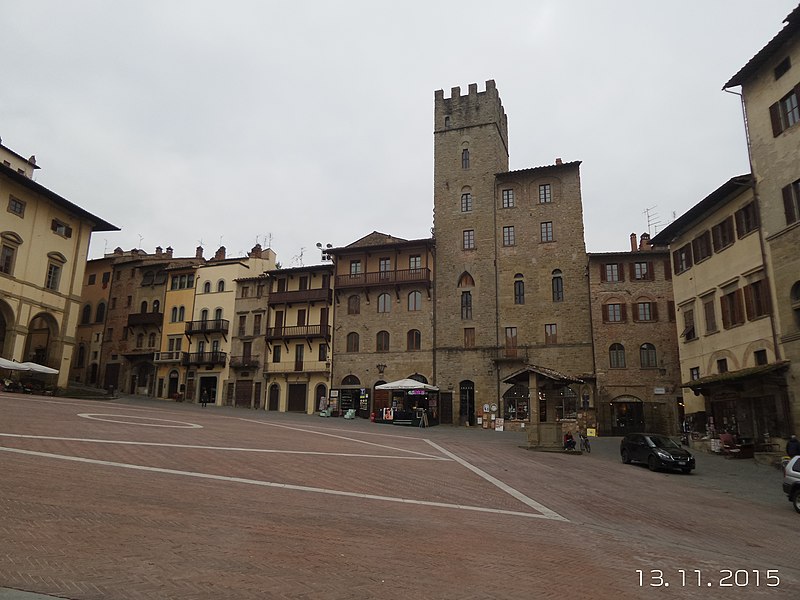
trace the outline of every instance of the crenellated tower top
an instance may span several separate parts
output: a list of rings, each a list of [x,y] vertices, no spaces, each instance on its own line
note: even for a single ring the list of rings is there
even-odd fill
[[[494,80],[487,80],[485,84],[485,91],[479,93],[477,83],[469,83],[467,95],[461,95],[461,87],[453,87],[449,98],[444,98],[444,90],[435,90],[435,116],[434,133],[438,133],[471,127],[492,124],[496,124],[504,144],[508,149],[508,133],[507,118]]]

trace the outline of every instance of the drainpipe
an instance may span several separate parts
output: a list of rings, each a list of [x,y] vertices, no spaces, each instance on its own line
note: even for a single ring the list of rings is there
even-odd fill
[[[739,96],[742,108],[743,122],[746,136],[748,159],[750,168],[751,178],[749,186],[752,188],[754,200],[759,218],[759,230],[758,235],[760,247],[762,262],[767,269],[773,283],[770,296],[772,307],[769,317],[773,341],[773,348],[776,360],[781,360],[780,347],[778,341],[778,335],[775,320],[774,311],[778,305],[775,298],[771,296],[774,289],[774,279],[771,272],[771,263],[768,262],[766,248],[761,221],[760,201],[753,162],[751,139],[749,134],[749,130],[745,103],[743,94],[723,88],[723,91],[734,95]]]

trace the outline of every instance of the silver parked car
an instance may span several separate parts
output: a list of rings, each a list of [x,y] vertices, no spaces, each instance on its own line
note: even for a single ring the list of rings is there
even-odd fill
[[[796,511],[800,514],[800,456],[793,456],[784,467],[783,491],[787,494],[789,500],[793,505]]]

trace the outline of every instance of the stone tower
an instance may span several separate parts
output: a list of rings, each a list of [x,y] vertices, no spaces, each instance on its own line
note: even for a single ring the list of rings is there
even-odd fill
[[[435,323],[435,379],[442,392],[443,412],[451,400],[454,422],[475,424],[487,404],[497,417],[514,418],[506,407],[513,405],[512,382],[530,365],[556,371],[544,378],[551,382],[575,381],[569,394],[592,397],[593,364],[579,163],[556,160],[555,164],[508,172],[508,124],[494,81],[489,80],[483,93],[473,83],[464,97],[456,86],[447,100],[441,90],[435,93],[434,162],[434,232],[436,248]],[[541,409],[530,386],[525,392],[530,401],[524,403],[527,418]],[[545,415],[548,420],[557,420],[554,401]]]
[[[495,173],[508,171],[508,143],[507,120],[494,80],[489,80],[484,92],[478,92],[477,84],[470,84],[467,95],[462,95],[459,87],[452,88],[450,98],[444,98],[443,90],[435,91],[434,160],[434,233],[436,245],[436,380],[454,393],[454,422],[460,411],[462,423],[467,412],[474,412],[465,405],[459,408],[461,381],[472,381],[475,389],[496,388],[496,381],[482,349],[497,347],[497,311],[494,261],[495,251]],[[478,397],[479,402],[490,400]]]

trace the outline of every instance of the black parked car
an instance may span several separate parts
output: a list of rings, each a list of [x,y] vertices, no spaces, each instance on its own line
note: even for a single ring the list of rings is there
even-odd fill
[[[695,467],[695,459],[692,454],[670,438],[661,434],[633,433],[625,436],[620,443],[620,453],[623,463],[639,462],[647,464],[651,471],[655,471],[661,468],[679,470],[688,475]]]

